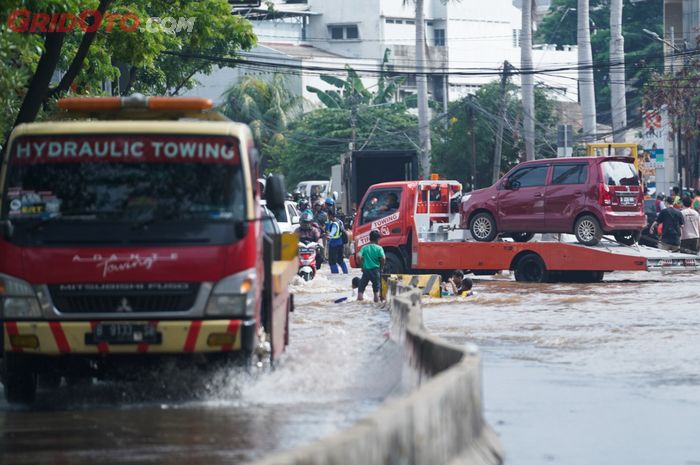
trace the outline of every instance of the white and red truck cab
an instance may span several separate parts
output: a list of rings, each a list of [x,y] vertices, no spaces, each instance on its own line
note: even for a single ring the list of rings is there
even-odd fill
[[[202,98],[135,97],[68,98],[58,103],[64,111],[60,120],[19,125],[11,134],[0,179],[0,320],[2,324],[2,378],[6,396],[10,402],[32,402],[36,388],[37,374],[98,376],[114,367],[166,355],[187,356],[204,362],[237,354],[249,359],[264,337],[271,341],[273,359],[285,349],[291,300],[282,281],[295,274],[295,259],[284,266],[265,254],[264,234],[259,219],[260,193],[257,182],[257,154],[249,128],[210,111],[212,102]],[[284,203],[279,180],[268,181],[268,206]],[[273,281],[279,281],[277,290],[272,292]]]
[[[700,260],[697,256],[666,252],[644,246],[626,246],[613,241],[605,241],[593,247],[560,240],[521,242],[502,240],[491,242],[475,242],[464,226],[460,212],[461,188],[460,182],[445,180],[391,182],[372,185],[364,196],[355,218],[350,260],[352,267],[357,266],[356,254],[369,240],[369,232],[374,229],[381,233],[380,245],[384,248],[386,255],[385,274],[430,273],[446,274],[455,269],[472,271],[476,274],[492,274],[501,270],[514,270],[517,281],[537,282],[563,280],[598,281],[603,279],[604,273],[615,271],[692,271],[700,269]]]

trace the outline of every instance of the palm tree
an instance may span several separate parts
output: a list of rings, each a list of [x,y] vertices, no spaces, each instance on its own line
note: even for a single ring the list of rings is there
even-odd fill
[[[580,97],[582,112],[584,137],[586,142],[590,142],[596,139],[596,116],[593,65],[590,34],[589,17],[589,0],[578,0],[577,9],[577,32],[579,75],[579,81]]]
[[[420,147],[421,151],[420,158],[421,170],[425,179],[429,179],[430,175],[430,161],[431,143],[429,119],[428,93],[427,86],[427,76],[424,69],[426,44],[424,12],[424,0],[413,0],[415,4],[415,28],[416,38],[415,42],[416,56],[416,76],[418,111],[418,116]],[[410,0],[403,0],[403,5],[407,5]]]
[[[611,101],[613,132],[613,142],[624,142],[624,130],[627,125],[625,83],[625,64],[624,41],[622,33],[622,20],[623,0],[612,0],[610,4],[610,23],[611,27],[610,50],[610,79]]]
[[[251,76],[245,76],[225,92],[225,101],[221,110],[225,115],[233,120],[248,124],[252,130],[255,141],[261,152],[261,166],[264,171],[267,163],[267,148],[274,142],[280,142],[284,137],[284,132],[290,123],[302,114],[302,98],[292,94],[287,86],[286,79],[281,74],[275,74],[269,79],[263,79]]]

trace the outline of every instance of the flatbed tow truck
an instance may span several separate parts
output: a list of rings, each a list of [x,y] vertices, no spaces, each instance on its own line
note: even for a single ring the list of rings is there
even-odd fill
[[[638,245],[628,246],[612,241],[602,241],[598,246],[586,246],[571,242],[568,235],[541,235],[554,239],[520,242],[503,239],[493,242],[479,242],[472,240],[468,231],[460,228],[459,200],[461,196],[461,184],[456,181],[432,181],[387,182],[373,185],[364,197],[354,223],[350,262],[353,267],[357,264],[356,252],[369,241],[369,231],[379,230],[382,236],[380,242],[387,256],[385,270],[389,274],[417,274],[432,273],[445,275],[454,269],[468,270],[478,275],[494,274],[503,270],[512,270],[518,282],[595,282],[603,280],[605,273],[619,271],[700,271],[700,256],[675,253]],[[398,201],[397,209],[377,207],[383,198],[394,195]]]

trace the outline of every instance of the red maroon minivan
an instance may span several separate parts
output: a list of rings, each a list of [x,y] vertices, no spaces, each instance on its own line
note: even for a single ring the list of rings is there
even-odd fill
[[[586,245],[596,245],[604,234],[612,233],[617,241],[629,245],[636,243],[646,222],[643,206],[644,196],[638,173],[632,158],[624,157],[574,157],[568,158],[544,159],[522,163],[513,168],[493,186],[463,195],[461,206],[461,228],[469,228],[474,239],[478,241],[493,241],[499,234],[510,236],[516,241],[523,242],[530,240],[535,233],[573,233],[579,242]]]

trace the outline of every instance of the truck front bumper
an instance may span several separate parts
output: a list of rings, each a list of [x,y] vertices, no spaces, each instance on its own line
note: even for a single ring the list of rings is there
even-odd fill
[[[190,320],[174,321],[170,320],[152,321],[129,321],[3,321],[3,348],[5,352],[58,356],[69,354],[80,355],[113,354],[175,354],[229,352],[244,350],[252,352],[255,347],[256,327],[255,320]],[[139,335],[133,336],[134,342],[109,343],[95,338],[97,325],[123,325],[131,331],[146,325],[154,326],[157,337],[157,341],[139,342]]]

